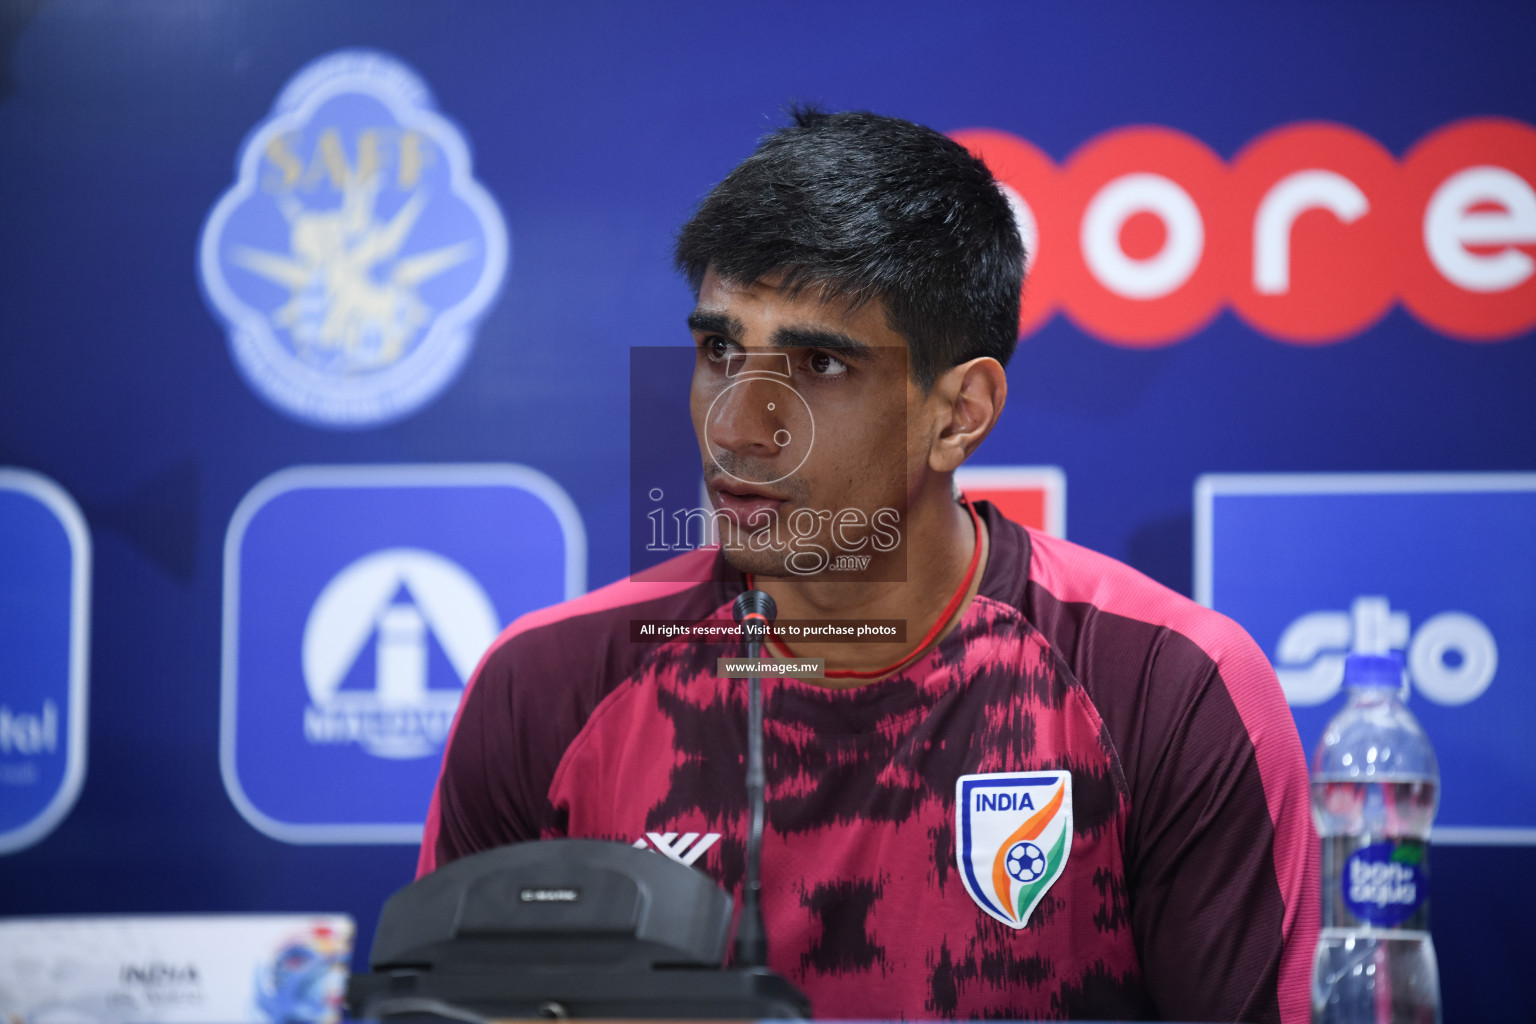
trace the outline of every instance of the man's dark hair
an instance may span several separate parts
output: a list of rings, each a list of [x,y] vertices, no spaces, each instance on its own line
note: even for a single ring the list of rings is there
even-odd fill
[[[985,165],[956,142],[925,126],[865,112],[828,113],[802,107],[792,109],[793,123],[766,136],[754,153],[714,188],[678,234],[674,260],[697,294],[708,267],[730,282],[750,283],[776,273],[791,294],[810,288],[857,306],[877,297],[885,303],[891,328],[907,339],[913,379],[926,390],[948,368],[978,356],[992,356],[1005,366],[1016,344],[1024,251],[1009,203]]]

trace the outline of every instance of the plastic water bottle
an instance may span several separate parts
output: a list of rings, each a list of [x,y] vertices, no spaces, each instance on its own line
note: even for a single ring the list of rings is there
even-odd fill
[[[1312,990],[1312,1018],[1315,1024],[1437,1024],[1441,1021],[1437,961],[1428,928],[1428,837],[1438,804],[1439,772],[1430,741],[1403,702],[1406,692],[1401,656],[1353,654],[1345,661],[1346,706],[1330,721],[1312,758],[1312,809],[1322,846],[1322,928],[1315,957]]]

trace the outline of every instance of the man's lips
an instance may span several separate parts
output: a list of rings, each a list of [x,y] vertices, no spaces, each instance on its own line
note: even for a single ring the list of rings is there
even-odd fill
[[[760,513],[775,513],[788,499],[742,488],[731,490],[717,484],[715,488],[719,509],[734,513],[741,524],[746,526],[763,525],[753,521],[753,515]]]

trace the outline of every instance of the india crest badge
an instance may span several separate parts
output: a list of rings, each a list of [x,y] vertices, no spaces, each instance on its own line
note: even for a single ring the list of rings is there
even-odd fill
[[[1025,927],[1035,907],[1061,874],[1070,855],[1073,831],[1071,773],[1067,771],[976,774],[959,777],[956,790],[956,852],[960,876],[967,892],[987,915],[1017,930]]]

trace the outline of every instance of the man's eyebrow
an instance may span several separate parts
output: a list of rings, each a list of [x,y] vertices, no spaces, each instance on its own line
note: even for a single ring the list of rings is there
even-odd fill
[[[744,327],[740,320],[726,313],[696,309],[687,317],[687,325],[691,331],[707,334],[717,334],[733,340],[739,339],[744,333]]]
[[[833,352],[852,360],[867,361],[873,354],[871,346],[844,333],[828,329],[814,328],[784,327],[775,331],[770,341],[774,348],[813,348]],[[741,320],[724,312],[700,309],[696,309],[687,317],[687,327],[697,333],[719,335],[733,341],[739,341],[746,331]]]
[[[824,329],[787,327],[776,330],[772,337],[772,344],[778,348],[815,348],[837,353],[841,356],[861,361],[869,360],[873,354],[871,346],[844,333]]]

